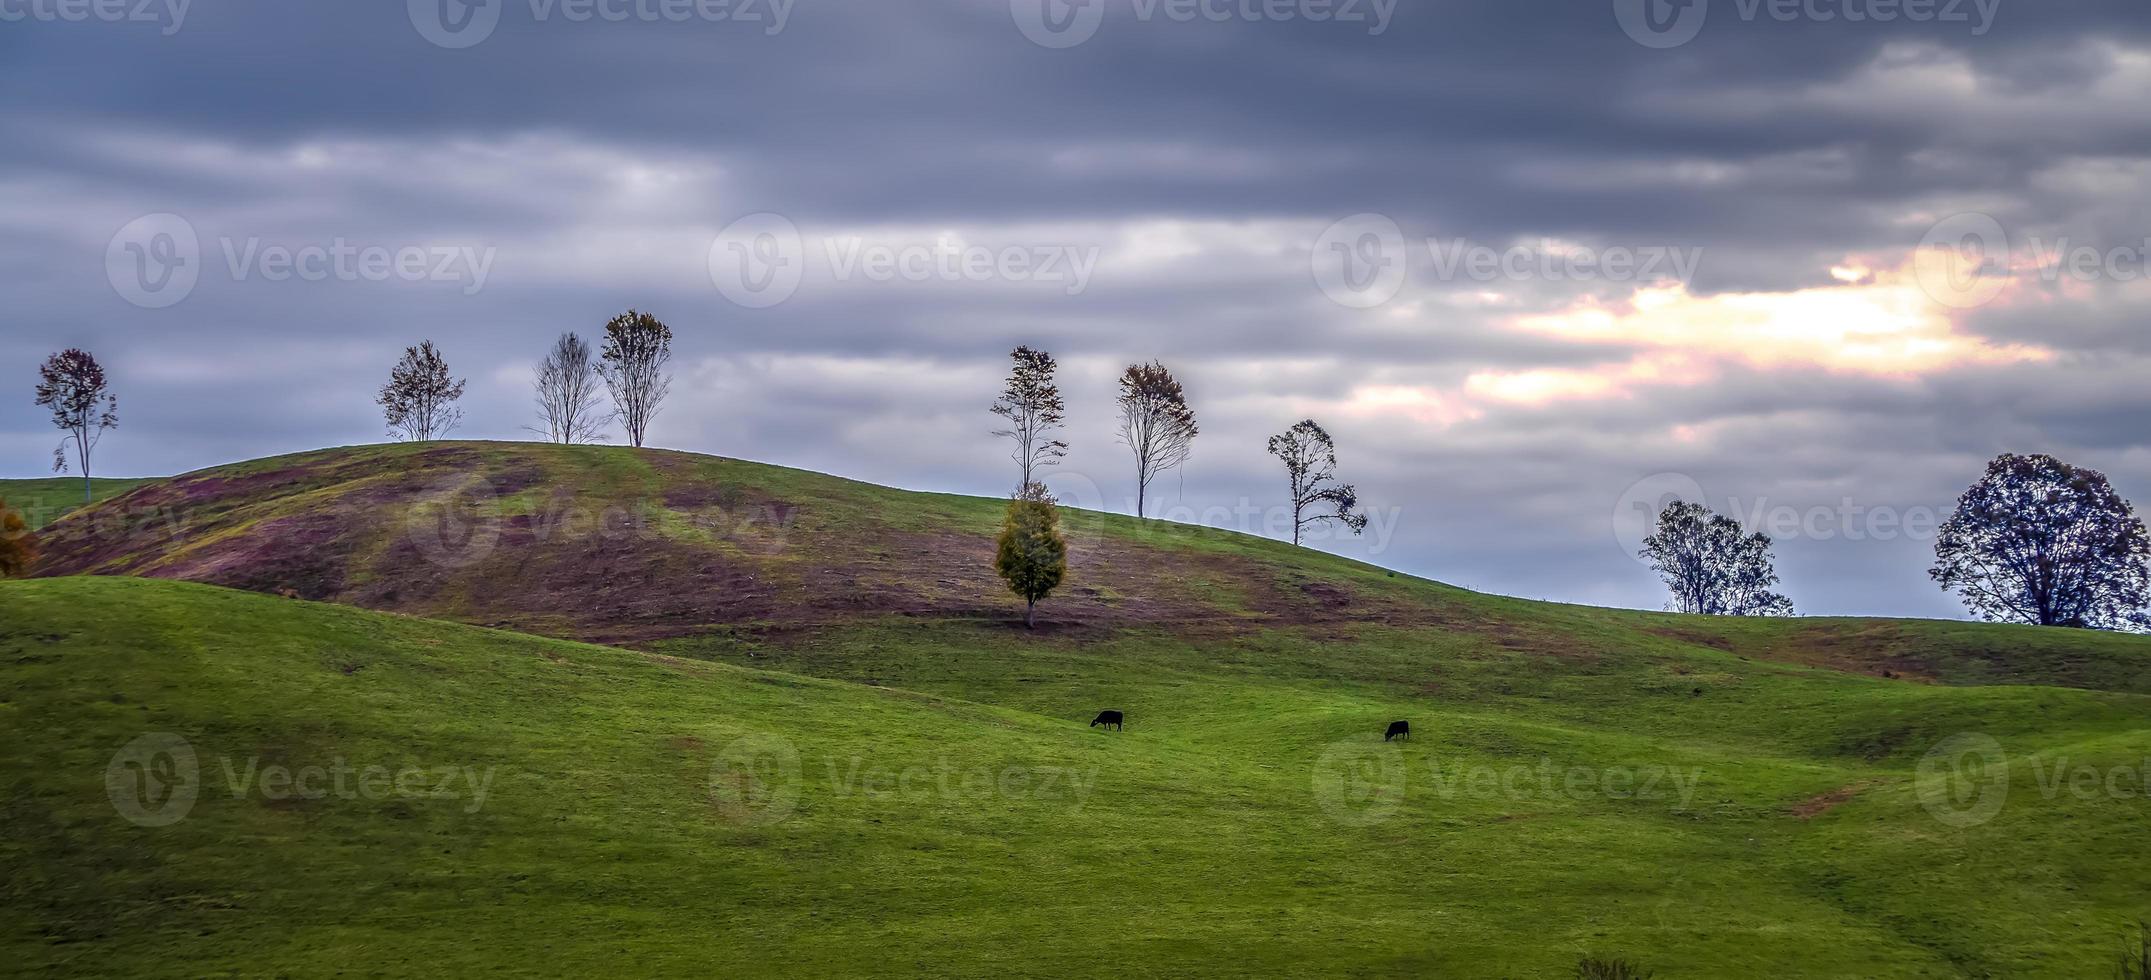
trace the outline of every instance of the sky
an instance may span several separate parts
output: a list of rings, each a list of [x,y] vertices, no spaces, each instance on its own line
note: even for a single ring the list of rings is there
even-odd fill
[[[1051,485],[1069,503],[1131,511],[1134,461],[1113,435],[1113,380],[1127,363],[1160,359],[1184,381],[1202,428],[1189,463],[1152,487],[1152,514],[1284,537],[1285,474],[1264,441],[1303,417],[1325,425],[1372,521],[1360,538],[1320,528],[1310,545],[1486,592],[1659,609],[1666,592],[1634,552],[1656,505],[1694,497],[1774,537],[1783,589],[1803,614],[1962,616],[1927,576],[1936,522],[1998,452],[2045,452],[2106,473],[2131,500],[2151,499],[2151,10],[2139,0],[1616,0],[1441,4],[1401,0],[376,0],[0,0],[0,477],[43,476],[60,435],[31,400],[37,362],[65,346],[92,350],[111,373],[122,418],[94,459],[100,475],[160,475],[259,456],[387,439],[373,396],[404,347],[430,338],[469,383],[457,438],[532,439],[531,369],[551,341],[635,307],[674,328],[676,379],[651,444],[796,466],[902,487],[998,496],[1016,479],[988,408],[1018,343],[1058,356],[1072,448]]]

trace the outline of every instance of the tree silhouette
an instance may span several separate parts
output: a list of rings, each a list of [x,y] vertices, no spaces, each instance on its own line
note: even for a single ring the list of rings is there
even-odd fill
[[[109,392],[106,375],[94,356],[80,349],[69,348],[49,357],[40,368],[40,381],[36,388],[35,404],[48,409],[54,425],[69,434],[54,451],[54,472],[66,473],[68,465],[68,450],[70,441],[83,476],[85,504],[92,500],[92,454],[104,431],[117,426],[116,397]]]
[[[430,341],[426,340],[416,347],[407,347],[404,355],[392,369],[391,380],[378,393],[376,401],[382,408],[391,436],[416,441],[428,441],[447,434],[461,421],[463,413],[452,404],[464,393],[465,381],[452,377],[445,359]]]
[[[1988,620],[2081,628],[2124,628],[2144,625],[2142,609],[2151,590],[2151,547],[2144,524],[2100,472],[2075,467],[2047,455],[2002,455],[1991,461],[1983,477],[1966,490],[1936,538],[1936,564],[1928,573],[1944,589],[1956,592],[1972,613]]]
[[[1161,363],[1128,365],[1119,382],[1119,438],[1135,455],[1138,487],[1137,517],[1143,516],[1148,484],[1161,472],[1179,466],[1189,458],[1192,442],[1199,430],[1180,383]]]
[[[1026,495],[1034,482],[1035,470],[1055,464],[1066,455],[1067,444],[1050,435],[1062,427],[1065,408],[1055,380],[1056,363],[1051,354],[1019,345],[1011,353],[1013,367],[1003,392],[990,409],[1007,420],[1010,428],[994,431],[993,436],[1011,438],[1016,444],[1011,456],[1019,465],[1018,496]]]
[[[1746,534],[1733,518],[1715,514],[1703,505],[1675,500],[1659,513],[1656,531],[1646,538],[1641,555],[1661,577],[1673,595],[1673,610],[1684,613],[1739,616],[1780,616],[1792,613],[1791,601],[1770,589],[1779,582],[1770,552],[1772,541],[1766,534]]]
[[[1357,535],[1367,525],[1367,516],[1352,511],[1358,504],[1355,486],[1333,482],[1336,459],[1334,444],[1328,433],[1311,418],[1297,423],[1284,432],[1269,438],[1268,451],[1282,460],[1287,470],[1291,493],[1294,545],[1300,544],[1302,528],[1326,521],[1337,521]],[[1325,504],[1334,505],[1335,513],[1308,513],[1309,509]]]
[[[669,392],[672,330],[654,316],[631,309],[608,322],[599,371],[615,405],[615,414],[626,430],[632,446],[643,447],[648,428]]]
[[[561,334],[535,372],[534,385],[540,418],[545,427],[541,432],[551,441],[564,444],[596,441],[602,438],[598,431],[611,416],[599,410],[600,385],[592,350],[578,335],[571,332]]]
[[[1035,628],[1035,606],[1060,584],[1066,573],[1067,543],[1059,528],[1057,507],[1039,485],[1031,484],[1023,494],[1010,501],[997,542],[996,569],[1012,592],[1026,601],[1026,627]]]

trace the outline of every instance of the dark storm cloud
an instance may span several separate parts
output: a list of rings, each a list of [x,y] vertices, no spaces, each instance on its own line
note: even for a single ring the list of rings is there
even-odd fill
[[[1518,402],[1471,395],[1472,386],[1527,372],[1603,373],[1665,352],[1647,336],[1548,336],[1512,324],[1589,300],[1623,311],[1635,283],[1434,276],[1424,240],[1700,249],[1694,292],[1762,293],[1827,287],[1838,262],[1888,266],[1951,213],[1993,213],[2015,244],[2061,236],[2106,248],[2151,235],[2151,15],[2138,3],[2000,4],[1991,24],[1746,19],[1722,1],[1694,41],[1657,51],[1624,35],[1611,3],[1398,5],[1389,24],[1140,19],[1136,0],[1107,0],[1095,38],[1059,51],[1026,40],[1006,0],[922,4],[796,2],[784,22],[582,23],[511,0],[484,42],[454,51],[427,41],[403,5],[195,1],[170,37],[153,25],[16,20],[1,25],[0,277],[10,298],[0,350],[26,390],[29,364],[63,344],[97,348],[120,379],[125,428],[106,442],[107,471],[156,472],[381,436],[369,395],[402,345],[432,336],[471,379],[466,435],[520,438],[529,361],[555,332],[593,329],[629,304],[659,312],[679,330],[682,384],[655,434],[665,444],[799,465],[916,488],[999,494],[1007,481],[983,411],[1010,345],[1039,342],[1062,354],[1075,419],[1070,475],[1124,508],[1123,462],[1106,421],[1112,374],[1126,359],[1164,357],[1185,375],[1206,419],[1194,462],[1165,496],[1188,511],[1276,501],[1262,437],[1309,413],[1329,423],[1370,506],[1396,514],[1383,540],[1322,545],[1480,588],[1574,600],[1656,606],[1656,587],[1613,530],[1625,493],[1655,473],[1686,473],[1719,505],[1762,500],[1803,512],[1944,505],[1995,451],[2050,449],[2106,469],[2137,497],[2151,492],[2141,384],[2151,289],[2116,277],[2037,283],[1960,317],[1967,337],[2037,347],[2051,356],[1891,375],[1710,349],[1708,369],[1678,382],[1620,382],[1599,396]],[[805,234],[810,267],[847,236],[927,245],[946,233],[995,248],[1097,250],[1096,274],[1076,296],[1049,283],[813,279],[773,309],[739,309],[711,288],[706,252],[720,228],[753,212],[780,212]],[[1924,541],[1799,534],[1780,547],[1789,589],[1806,611],[1951,613],[1922,575]],[[1390,216],[1413,248],[1408,287],[1373,311],[1343,309],[1315,287],[1308,252],[1327,223],[1363,211]],[[202,282],[177,306],[143,310],[108,282],[105,248],[122,225],[158,211],[180,214],[201,238]],[[266,281],[260,248],[466,249],[488,258],[487,281]],[[5,473],[33,475],[54,439],[24,398],[0,419]]]

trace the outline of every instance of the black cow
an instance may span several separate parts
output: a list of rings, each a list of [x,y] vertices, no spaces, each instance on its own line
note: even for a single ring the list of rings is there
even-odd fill
[[[1105,726],[1117,730],[1123,728],[1123,712],[1115,710],[1106,710],[1100,712],[1096,718],[1091,722],[1091,727]]]
[[[1410,727],[1407,721],[1398,720],[1390,723],[1384,737],[1384,742],[1401,737],[1408,739],[1410,734]]]

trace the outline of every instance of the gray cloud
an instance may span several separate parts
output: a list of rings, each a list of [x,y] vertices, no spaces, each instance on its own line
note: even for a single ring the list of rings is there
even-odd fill
[[[1131,2],[1110,2],[1095,39],[1062,51],[1025,40],[1003,0],[911,6],[800,1],[782,33],[742,23],[540,23],[516,0],[484,43],[458,51],[429,44],[397,4],[308,6],[202,0],[169,38],[150,25],[22,22],[1,33],[0,279],[10,300],[0,345],[23,396],[0,416],[0,473],[35,476],[55,439],[28,403],[30,365],[61,345],[98,350],[119,380],[125,427],[106,441],[103,470],[147,474],[382,436],[369,396],[400,347],[431,336],[472,381],[465,435],[516,439],[528,421],[527,366],[557,331],[591,331],[630,304],[659,313],[680,331],[681,382],[654,435],[661,444],[796,465],[915,488],[999,494],[1008,478],[984,408],[1014,343],[1044,344],[1064,358],[1077,449],[1066,467],[1117,509],[1129,494],[1108,421],[1111,375],[1124,361],[1161,356],[1185,374],[1205,422],[1194,460],[1165,496],[1193,513],[1279,497],[1263,437],[1311,413],[1340,437],[1344,475],[1397,520],[1391,536],[1321,546],[1477,588],[1568,600],[1658,606],[1658,588],[1613,532],[1623,493],[1654,473],[1686,473],[1717,504],[1809,514],[1944,507],[1995,451],[2053,451],[2107,471],[2136,498],[2151,492],[2142,385],[2151,288],[2114,278],[2037,282],[1953,319],[1963,337],[2051,351],[2046,361],[1965,365],[1893,376],[1810,360],[1762,363],[1713,347],[1693,375],[1536,402],[1473,396],[1473,385],[1524,372],[1606,372],[1665,351],[1632,333],[1573,338],[1517,329],[1517,317],[1629,304],[1634,282],[1440,279],[1418,253],[1398,298],[1366,312],[1340,307],[1315,286],[1309,250],[1328,223],[1362,211],[1391,216],[1409,241],[1698,249],[1697,296],[1831,289],[1834,264],[1901,260],[1935,221],[1965,210],[1994,214],[2016,244],[2062,236],[2105,249],[2151,236],[2151,119],[2139,110],[2151,67],[2151,18],[2139,3],[2003,4],[1985,35],[1954,24],[1743,21],[1720,3],[1695,41],[1655,51],[1622,34],[1609,4],[1401,6],[1382,35],[1349,24],[1138,21]],[[1924,580],[1925,542],[1802,532],[1781,543],[1782,569],[1802,611],[1950,615],[1954,607]],[[1099,250],[1097,273],[1080,294],[1036,282],[831,280],[814,258],[831,239],[931,246],[945,234],[987,248]],[[492,257],[487,281],[268,281],[257,262],[235,276],[223,250],[267,247],[470,249]],[[809,276],[795,296],[768,310],[733,306],[709,282],[708,244],[730,221],[764,210],[784,214],[807,236]],[[107,281],[106,246],[127,222],[158,211],[182,215],[201,238],[201,282],[164,310],[130,306]],[[1846,344],[1818,317],[1817,345]]]

